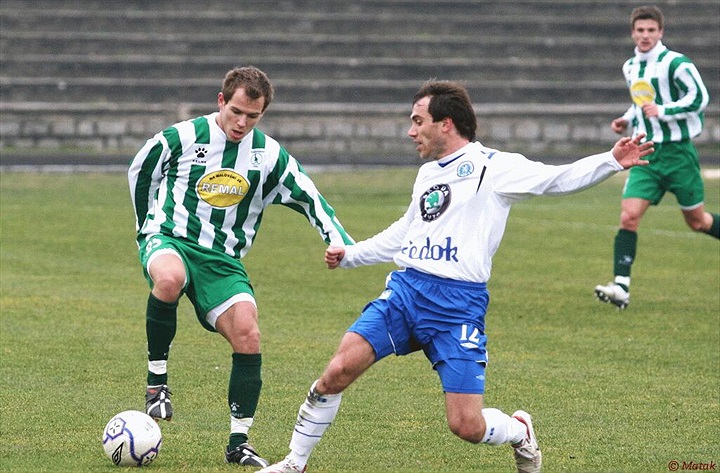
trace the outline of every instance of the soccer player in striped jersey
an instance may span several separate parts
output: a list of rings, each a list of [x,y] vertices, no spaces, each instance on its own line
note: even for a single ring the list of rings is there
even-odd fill
[[[185,293],[193,305],[199,322],[207,330],[220,333],[232,347],[232,361],[227,400],[230,412],[230,434],[225,456],[227,462],[256,466],[268,466],[247,441],[261,391],[261,359],[257,309],[252,286],[241,260],[249,251],[259,229],[264,209],[271,204],[284,205],[304,215],[327,244],[344,245],[353,243],[328,204],[299,163],[277,141],[255,128],[273,98],[273,88],[265,73],[253,66],[230,69],[224,79],[217,100],[219,111],[172,125],[148,140],[131,162],[128,174],[131,197],[135,212],[139,257],[151,290],[147,303],[146,320],[148,359],[146,412],[154,418],[171,420],[173,413],[168,386],[167,364],[170,347],[176,332],[178,299]],[[216,396],[208,392],[208,400]]]
[[[510,416],[496,408],[484,408],[485,372],[488,361],[485,316],[490,297],[485,283],[490,279],[492,259],[501,241],[512,204],[537,195],[563,195],[583,190],[628,167],[648,163],[641,158],[653,151],[652,142],[639,143],[643,136],[621,138],[610,151],[557,167],[529,160],[522,155],[489,148],[476,141],[476,118],[467,90],[454,82],[432,81],[420,88],[414,97],[408,134],[416,145],[420,158],[428,161],[420,167],[412,192],[411,202],[404,215],[384,231],[355,245],[327,248],[324,260],[330,269],[394,262],[401,268],[388,276],[386,288],[377,299],[368,304],[344,336],[323,374],[311,386],[305,402],[301,405],[286,458],[258,473],[304,473],[311,453],[337,414],[343,391],[377,361],[391,355],[403,356],[422,349],[440,379],[445,396],[446,416],[450,430],[461,439],[476,444],[511,445],[519,473],[538,473],[543,460],[529,413],[519,409]]]
[[[650,164],[646,167],[633,168],[629,173],[623,193],[621,205],[620,226],[614,241],[614,280],[606,285],[595,286],[595,293],[599,300],[613,304],[620,309],[626,308],[630,301],[630,283],[631,267],[635,260],[640,222],[649,206],[658,204],[666,192],[674,193],[685,220],[692,230],[720,238],[720,218],[718,214],[707,212],[704,206],[704,189],[697,150],[691,140],[702,132],[703,112],[709,101],[708,93],[698,71],[689,58],[664,46],[661,40],[664,32],[664,17],[660,9],[654,6],[641,6],[631,12],[631,36],[635,44],[635,56],[625,62],[623,72],[633,102],[624,115],[612,121],[611,128],[618,133],[623,133],[631,126],[634,136],[644,134],[655,143],[655,153],[648,158]]]

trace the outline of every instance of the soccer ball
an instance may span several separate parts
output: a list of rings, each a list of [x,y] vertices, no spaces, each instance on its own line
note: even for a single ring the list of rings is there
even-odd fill
[[[142,412],[134,410],[127,410],[116,415],[106,424],[102,437],[103,447],[106,454],[115,465],[122,466],[144,466],[150,464],[158,455],[162,442],[161,431],[156,421],[148,415]]]

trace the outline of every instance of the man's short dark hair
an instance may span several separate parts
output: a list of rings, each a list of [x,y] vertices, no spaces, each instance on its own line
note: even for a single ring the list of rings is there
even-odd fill
[[[467,90],[457,82],[430,80],[423,85],[414,96],[413,105],[424,97],[430,96],[428,110],[434,122],[440,121],[447,117],[452,120],[460,135],[470,141],[474,141],[477,127],[477,119]]]
[[[664,16],[662,12],[657,6],[647,5],[638,7],[632,10],[631,17],[631,25],[633,29],[637,20],[653,20],[657,22],[660,30],[664,30]]]
[[[257,100],[263,97],[265,98],[262,111],[264,112],[272,100],[274,92],[269,79],[265,73],[259,69],[253,66],[246,66],[244,67],[236,67],[227,72],[224,78],[221,91],[226,102],[229,102],[237,89],[242,87],[245,91],[245,93],[251,100]]]

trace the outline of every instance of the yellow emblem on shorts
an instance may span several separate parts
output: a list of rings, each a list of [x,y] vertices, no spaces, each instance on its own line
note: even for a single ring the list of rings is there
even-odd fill
[[[246,179],[235,171],[231,169],[223,169],[206,174],[202,177],[198,183],[197,188],[198,197],[213,207],[224,208],[236,205],[242,201],[249,191],[250,185]]]
[[[634,82],[630,88],[630,94],[633,101],[636,105],[640,106],[655,102],[656,92],[652,84],[645,80],[640,79]]]

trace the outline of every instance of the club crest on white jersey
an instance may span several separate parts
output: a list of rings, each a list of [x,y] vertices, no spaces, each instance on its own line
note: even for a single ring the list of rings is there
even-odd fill
[[[472,162],[470,161],[465,161],[458,165],[457,172],[458,177],[466,177],[470,175],[474,172],[474,166]]]

